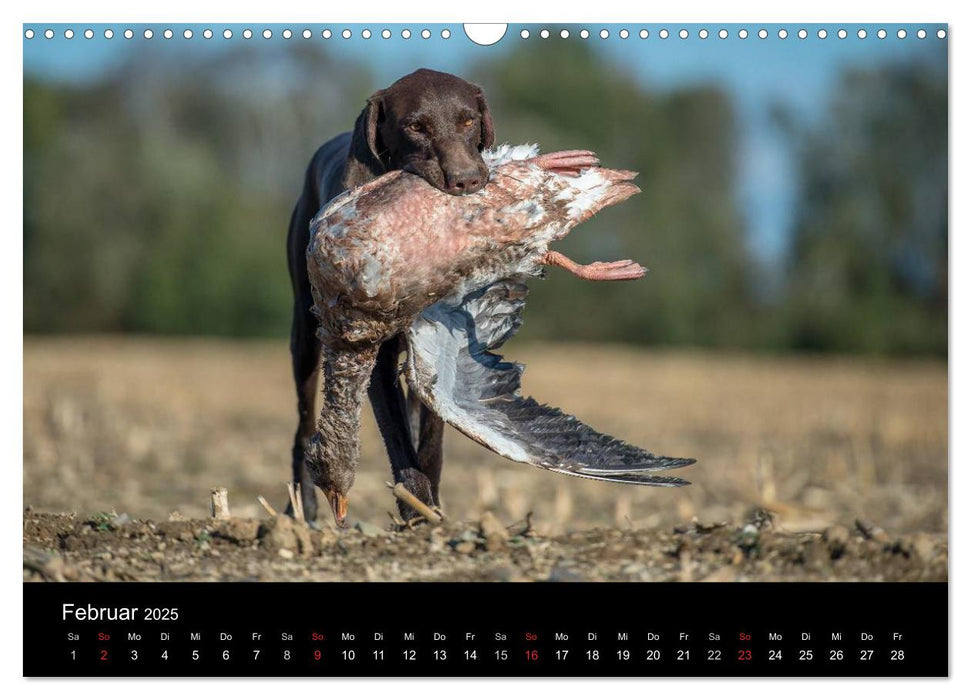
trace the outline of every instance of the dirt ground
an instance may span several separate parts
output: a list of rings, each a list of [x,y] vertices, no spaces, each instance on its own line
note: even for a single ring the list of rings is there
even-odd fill
[[[597,346],[509,346],[507,355],[528,365],[524,389],[602,429],[659,453],[697,458],[699,463],[678,473],[694,483],[682,489],[639,488],[573,479],[500,459],[451,430],[447,437],[443,495],[449,520],[441,525],[389,533],[393,498],[387,488],[388,465],[373,421],[364,422],[362,463],[350,501],[350,530],[339,533],[325,520],[321,532],[270,519],[255,498],[262,494],[277,508],[284,507],[295,411],[285,343],[103,338],[24,339],[24,578],[30,580],[944,580],[947,576],[947,369],[945,363],[768,357],[711,353],[647,351]],[[206,521],[209,488],[227,487],[233,521]]]

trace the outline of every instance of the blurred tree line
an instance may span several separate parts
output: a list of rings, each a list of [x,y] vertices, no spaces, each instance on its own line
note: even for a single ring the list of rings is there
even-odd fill
[[[946,77],[918,63],[845,73],[835,91],[824,123],[810,130],[783,113],[780,118],[796,147],[801,179],[792,245],[786,262],[787,298],[780,314],[786,319],[782,341],[791,346],[813,350],[860,351],[883,354],[947,354],[948,294],[948,102]]]
[[[286,268],[285,241],[290,212],[302,186],[305,166],[325,136],[348,128],[371,90],[367,73],[311,48],[283,52],[262,47],[222,53],[204,60],[163,60],[149,51],[97,83],[75,87],[25,80],[24,95],[25,160],[24,301],[25,332],[109,331],[253,336],[288,334],[292,297]]]
[[[947,354],[947,95],[945,78],[916,63],[845,75],[822,124],[806,125],[791,115],[778,115],[794,147],[802,182],[781,292],[768,300],[758,293],[761,269],[748,248],[735,185],[738,125],[729,95],[714,85],[652,91],[578,42],[543,42],[478,65],[467,77],[485,86],[501,141],[540,143],[543,149],[592,148],[611,166],[638,169],[642,194],[586,223],[557,247],[580,260],[634,258],[652,269],[645,281],[610,285],[583,283],[558,270],[533,288],[523,339],[566,338],[639,343],[877,353]],[[95,83],[74,86],[24,79],[24,332],[124,332],[286,336],[292,303],[284,252],[287,223],[307,162],[319,143],[350,126],[375,83],[364,69],[315,48],[238,50],[199,60],[163,60],[149,51]]]

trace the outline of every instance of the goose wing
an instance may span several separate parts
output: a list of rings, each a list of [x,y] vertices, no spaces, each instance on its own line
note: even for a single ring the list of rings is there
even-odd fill
[[[695,459],[659,456],[611,436],[600,433],[573,416],[520,394],[523,366],[492,353],[519,330],[528,289],[523,276],[501,280],[467,295],[457,306],[442,301],[426,309],[407,331],[408,353],[406,372],[409,385],[424,403],[453,427],[496,453],[510,459],[573,476],[624,483],[660,486],[681,486],[690,482],[655,472],[691,465]]]

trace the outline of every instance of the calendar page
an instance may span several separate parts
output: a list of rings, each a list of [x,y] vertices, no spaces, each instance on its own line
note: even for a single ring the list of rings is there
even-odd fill
[[[27,24],[23,25],[23,507],[24,676],[803,676],[947,676],[948,670],[948,25],[931,23],[247,24]]]

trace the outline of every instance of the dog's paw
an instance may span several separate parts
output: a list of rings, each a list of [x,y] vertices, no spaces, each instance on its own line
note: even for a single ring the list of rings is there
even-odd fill
[[[416,469],[406,469],[401,474],[398,480],[415,496],[421,501],[434,508],[434,500],[432,494],[432,484],[426,475]],[[399,500],[398,509],[401,518],[408,522],[420,516],[416,510]]]

